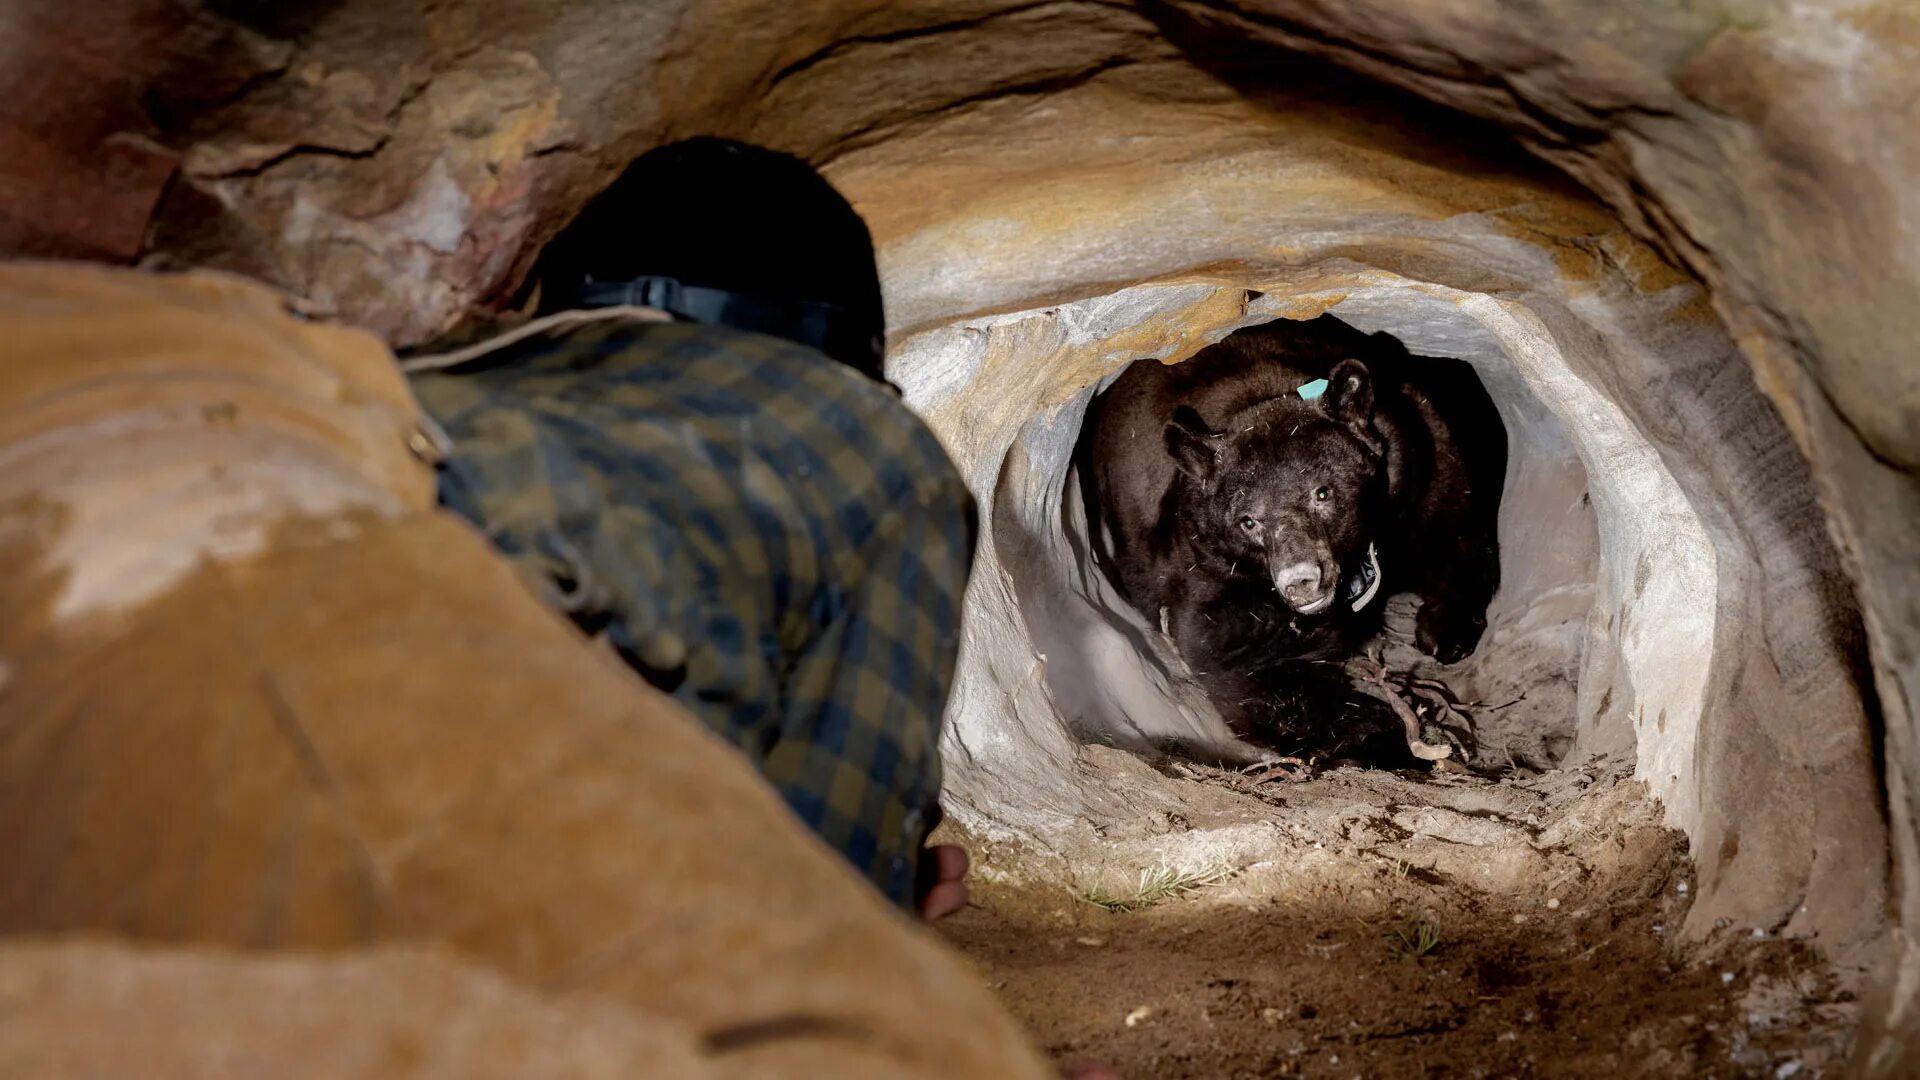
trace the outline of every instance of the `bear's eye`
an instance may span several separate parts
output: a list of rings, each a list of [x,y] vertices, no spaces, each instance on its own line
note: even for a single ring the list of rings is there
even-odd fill
[[[1256,531],[1259,526],[1259,522],[1251,516],[1242,516],[1239,520],[1239,524],[1242,529],[1250,533]]]
[[[1321,486],[1314,491],[1313,496],[1315,500],[1324,502],[1330,498],[1331,494],[1330,488],[1326,486]]]

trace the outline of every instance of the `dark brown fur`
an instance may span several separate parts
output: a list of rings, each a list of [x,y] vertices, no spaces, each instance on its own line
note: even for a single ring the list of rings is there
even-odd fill
[[[1408,590],[1422,598],[1416,641],[1447,663],[1469,654],[1484,630],[1486,607],[1498,583],[1496,520],[1506,458],[1505,430],[1484,389],[1462,361],[1411,357],[1388,335],[1364,335],[1328,317],[1310,323],[1280,321],[1237,333],[1179,365],[1138,361],[1095,403],[1083,432],[1080,466],[1102,564],[1127,598],[1147,619],[1166,628],[1236,733],[1292,750],[1367,710],[1344,694],[1338,664],[1375,630],[1385,595]],[[1378,596],[1357,613],[1349,607],[1371,543],[1377,547],[1382,581]],[[1330,381],[1319,401],[1302,400],[1296,388],[1319,377]]]

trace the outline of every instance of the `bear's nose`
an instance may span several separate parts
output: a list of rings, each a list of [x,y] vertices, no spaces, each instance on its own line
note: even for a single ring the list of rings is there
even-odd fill
[[[1280,569],[1275,575],[1275,585],[1285,601],[1296,610],[1306,614],[1312,614],[1326,607],[1331,600],[1333,594],[1325,586],[1320,568],[1316,563],[1302,562]]]

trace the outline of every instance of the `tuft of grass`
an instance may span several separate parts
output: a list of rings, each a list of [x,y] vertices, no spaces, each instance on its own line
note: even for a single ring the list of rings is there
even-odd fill
[[[1403,858],[1394,860],[1391,866],[1393,877],[1397,880],[1405,881],[1410,874],[1412,867],[1411,861]]]
[[[1430,954],[1439,948],[1444,942],[1440,927],[1432,921],[1421,919],[1411,921],[1390,931],[1386,936],[1389,955],[1396,960],[1417,960]]]
[[[1143,868],[1133,887],[1116,890],[1097,887],[1073,893],[1077,900],[1110,912],[1119,913],[1133,911],[1219,883],[1235,873],[1231,866],[1221,863],[1201,867],[1178,869],[1163,863],[1158,866]]]

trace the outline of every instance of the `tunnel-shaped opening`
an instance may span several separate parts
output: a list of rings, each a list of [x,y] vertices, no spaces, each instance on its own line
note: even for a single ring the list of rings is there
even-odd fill
[[[957,319],[908,336],[894,349],[890,371],[968,471],[990,523],[969,598],[966,644],[948,725],[949,803],[955,817],[983,836],[1033,840],[1080,863],[1160,857],[1180,849],[1172,840],[1122,857],[1112,843],[1080,844],[1170,792],[1156,776],[1109,777],[1085,768],[1087,742],[1152,752],[1167,735],[1205,742],[1223,734],[1146,627],[1089,563],[1068,473],[1089,399],[1131,362],[1180,361],[1237,329],[1276,318],[1333,317],[1367,332],[1387,331],[1415,354],[1470,362],[1499,408],[1511,445],[1501,518],[1503,581],[1480,649],[1450,675],[1471,687],[1462,697],[1508,708],[1481,717],[1488,758],[1558,782],[1600,769],[1640,779],[1663,820],[1709,851],[1691,917],[1702,932],[1735,916],[1767,929],[1820,925],[1858,903],[1818,881],[1819,850],[1756,852],[1755,844],[1807,842],[1803,812],[1791,833],[1757,818],[1786,810],[1759,804],[1732,778],[1746,768],[1790,768],[1773,747],[1754,746],[1756,662],[1785,676],[1768,690],[1794,702],[1841,701],[1847,608],[1831,594],[1832,554],[1808,527],[1814,513],[1809,489],[1760,480],[1791,474],[1781,446],[1759,455],[1753,427],[1777,427],[1724,334],[1689,305],[1692,285],[1567,294],[1547,264],[1532,263],[1544,285],[1518,296],[1461,286],[1526,271],[1526,252],[1491,241],[1454,266],[1427,266],[1425,278],[1349,261],[1183,274],[1034,308]],[[1793,636],[1830,657],[1824,674],[1782,655],[1781,640]],[[1418,789],[1396,796],[1413,802],[1440,795]]]
[[[1476,714],[1481,761],[1534,771],[1595,759],[1611,760],[1646,777],[1650,767],[1666,770],[1667,785],[1652,784],[1673,822],[1694,803],[1686,777],[1713,668],[1713,542],[1662,463],[1624,414],[1575,373],[1609,354],[1569,355],[1524,309],[1388,274],[1369,287],[1322,291],[1309,279],[1288,289],[1217,285],[1151,286],[1046,309],[1032,317],[1067,334],[1007,333],[1012,351],[999,362],[1043,371],[1059,360],[1064,335],[1104,361],[1046,395],[1058,402],[1016,425],[994,471],[989,518],[999,588],[977,589],[969,615],[973,640],[1012,645],[1029,658],[1024,683],[1006,701],[1019,737],[1067,757],[1076,739],[1141,752],[1246,761],[1248,748],[1228,733],[1163,638],[1125,602],[1093,561],[1085,540],[1086,521],[1070,471],[1088,401],[1132,362],[1162,362],[1244,327],[1302,311],[1394,335],[1416,355],[1455,357],[1473,364],[1506,423],[1510,449],[1501,516],[1502,586],[1489,611],[1489,629],[1473,656],[1445,675],[1464,699],[1488,705]],[[1104,347],[1138,338],[1133,318],[1185,327],[1162,347],[1136,359]],[[988,830],[1050,801],[1051,787],[1041,801],[1008,791],[1012,816],[990,806],[974,820]],[[1026,322],[1015,315],[967,327],[951,342],[962,350]],[[1637,618],[1662,629],[1626,645],[1617,631]],[[1394,660],[1431,672],[1431,662],[1402,646]],[[938,394],[902,366],[910,396]],[[1103,793],[1093,791],[1074,812],[1098,815]],[[1584,463],[1592,459],[1607,470],[1597,492]],[[1188,320],[1196,310],[1213,314],[1197,335]],[[968,726],[964,704],[954,716],[962,740]]]
[[[1423,320],[1413,328],[1434,352],[1413,354],[1415,363],[1445,356],[1468,362],[1483,385],[1491,384],[1508,448],[1500,505],[1501,585],[1487,611],[1487,630],[1470,656],[1446,666],[1410,646],[1416,601],[1405,591],[1385,595],[1386,625],[1370,644],[1393,672],[1442,681],[1469,707],[1475,767],[1541,772],[1561,764],[1574,745],[1575,694],[1600,553],[1584,466],[1564,427],[1527,387],[1496,342],[1459,315]],[[999,548],[1022,553],[1007,563],[1028,631],[1046,662],[1047,689],[1066,723],[1079,739],[1155,756],[1174,755],[1234,764],[1255,762],[1261,753],[1236,739],[1192,682],[1190,665],[1206,658],[1183,658],[1156,626],[1125,600],[1089,543],[1090,518],[1076,473],[1092,464],[1084,431],[1060,485],[1059,538],[1029,538],[1012,491],[1053,481],[1058,466],[1052,441],[1034,441],[1031,430],[1023,435],[1023,467],[1043,472],[1035,481],[1004,476],[992,518]],[[1089,402],[1118,376],[1118,371],[1065,404],[1063,414],[1085,416]],[[1341,308],[1356,324],[1369,322],[1364,302]],[[1342,320],[1337,313],[1314,321]]]
[[[1634,240],[1617,219],[1483,137],[1408,107],[1273,81],[1255,94],[1172,64],[1130,67],[1029,100],[992,99],[840,154],[827,170],[875,228],[892,329],[888,371],[961,464],[988,522],[969,592],[963,650],[944,737],[949,814],[976,834],[1058,854],[1069,868],[1176,857],[1182,840],[1122,853],[1113,830],[1184,797],[1155,774],[1115,778],[1092,766],[1104,741],[1148,749],[1166,731],[1213,737],[1142,627],[1081,559],[1066,475],[1089,398],[1131,362],[1180,362],[1239,328],[1275,319],[1336,318],[1363,332],[1388,332],[1415,354],[1470,362],[1499,408],[1512,447],[1502,514],[1503,586],[1463,697],[1509,708],[1482,719],[1488,754],[1574,786],[1598,772],[1633,776],[1659,820],[1685,834],[1700,875],[1686,930],[1703,935],[1717,924],[1846,934],[1877,919],[1879,846],[1856,669],[1859,624],[1802,459],[1698,285]],[[1816,775],[1854,778],[1815,798]]]
[[[1690,1010],[1734,1026],[1765,1015],[1766,1031],[1739,1026],[1749,1065],[1838,1040],[1835,982],[1791,981],[1776,936],[1818,931],[1855,916],[1819,879],[1823,867],[1846,873],[1833,847],[1803,863],[1774,845],[1783,836],[1754,792],[1728,786],[1756,754],[1753,701],[1740,685],[1757,670],[1792,671],[1774,634],[1844,642],[1845,605],[1821,608],[1780,603],[1833,571],[1818,537],[1806,533],[1806,489],[1763,485],[1791,474],[1749,436],[1748,425],[1774,423],[1721,331],[1685,306],[1692,289],[1610,291],[1598,299],[1558,293],[1552,283],[1519,297],[1464,286],[1513,249],[1491,245],[1426,277],[1348,262],[1193,272],[1037,307],[961,318],[900,341],[889,363],[908,398],[946,439],[982,499],[986,530],[968,604],[959,688],[949,714],[947,803],[983,857],[996,916],[955,930],[1030,1019],[1101,1047],[1125,1046],[1100,1020],[1063,1019],[1059,1002],[1076,994],[1135,993],[1142,1025],[1161,1009],[1175,1039],[1216,1037],[1207,1065],[1243,1060],[1233,1043],[1260,1044],[1257,1028],[1220,1024],[1220,972],[1269,1012],[1311,1017],[1328,1000],[1338,1013],[1365,1009],[1352,977],[1450,936],[1465,938],[1437,968],[1476,973],[1456,987],[1428,980],[1420,992],[1439,1008],[1490,1009],[1522,1042],[1572,1056],[1574,1039],[1534,1027],[1539,1008],[1521,1003],[1617,994],[1661,1018],[1636,1022],[1651,1045],[1681,1039]],[[1179,763],[1209,756],[1233,760],[1232,740],[1155,626],[1126,604],[1089,552],[1085,511],[1072,475],[1089,402],[1132,363],[1183,362],[1208,344],[1272,319],[1336,319],[1366,333],[1390,333],[1416,357],[1450,357],[1469,363],[1493,399],[1509,438],[1500,516],[1502,582],[1475,654],[1442,674],[1475,711],[1481,774],[1467,777],[1339,768],[1301,786],[1247,783],[1234,771]],[[1740,1009],[1747,1001],[1791,997],[1787,1012],[1717,1013],[1728,997],[1728,970],[1672,969],[1668,941],[1711,937],[1741,954]],[[1806,669],[1767,686],[1802,709],[1840,687]],[[1104,909],[1136,910],[1203,887],[1216,899],[1173,907],[1158,921],[1113,922]],[[1243,950],[1285,956],[1284,970],[1247,972]],[[1520,995],[1492,973],[1508,966],[1537,972]],[[1618,982],[1595,991],[1588,964],[1605,955]],[[1433,663],[1402,644],[1388,665]],[[1189,967],[1211,979],[1183,988]]]

